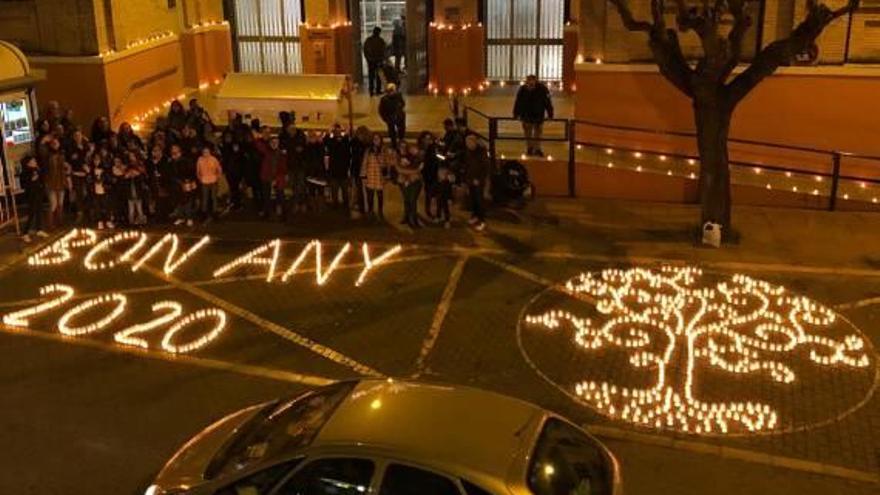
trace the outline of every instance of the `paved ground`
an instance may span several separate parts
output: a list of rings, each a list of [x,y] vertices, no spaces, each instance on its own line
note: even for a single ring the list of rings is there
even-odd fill
[[[880,293],[876,232],[880,218],[866,215],[738,208],[734,217],[742,236],[739,244],[717,251],[693,247],[690,225],[696,212],[692,207],[602,202],[541,201],[520,212],[495,211],[487,234],[474,236],[463,227],[409,232],[391,224],[350,221],[333,212],[284,224],[258,224],[243,216],[180,234],[187,247],[208,231],[213,241],[167,279],[150,266],[134,274],[126,265],[99,272],[83,268],[84,249],[73,249],[71,261],[56,267],[28,267],[16,249],[5,248],[0,288],[0,314],[35,305],[39,287],[53,282],[74,285],[78,296],[66,306],[35,316],[28,330],[5,328],[0,333],[0,375],[4,400],[1,408],[0,493],[67,494],[134,493],[189,436],[228,411],[268,398],[295,393],[314,383],[366,374],[411,377],[480,386],[531,400],[595,429],[622,460],[628,493],[704,493],[709,483],[716,493],[876,493],[880,458],[880,399],[876,398]],[[798,376],[792,383],[776,383],[764,372],[734,376],[700,362],[694,372],[696,398],[718,404],[752,401],[769,404],[778,414],[777,424],[758,435],[697,435],[683,432],[680,424],[638,427],[574,393],[577,381],[597,378],[632,388],[649,386],[653,368],[637,370],[609,347],[588,352],[575,346],[569,326],[554,332],[524,324],[522,317],[560,306],[576,315],[600,319],[590,299],[574,299],[553,288],[579,273],[685,263],[700,266],[713,284],[740,272],[784,287],[827,307],[839,316],[833,326],[805,330],[841,341],[862,341],[842,353],[862,365],[811,362],[811,349],[823,357],[835,354],[812,343],[764,360],[782,363]],[[226,330],[200,350],[173,356],[160,347],[164,328],[143,334],[151,348],[145,351],[117,345],[112,336],[130,325],[150,320],[152,303],[163,300],[179,301],[188,311],[216,306],[231,316]],[[287,269],[310,238],[322,239],[325,266],[347,241],[354,247],[319,287],[311,258],[290,281],[266,283],[264,267],[244,269],[213,279],[214,269],[276,237],[281,237],[279,275]],[[125,294],[129,303],[121,317],[103,330],[77,337],[63,336],[55,329],[60,316],[74,305],[110,291]],[[354,285],[362,269],[360,242],[369,241],[373,257],[399,242],[402,251],[374,269],[359,288]],[[176,335],[177,344],[205,335],[211,325],[197,324]],[[108,304],[71,320],[73,326],[99,319],[113,306]],[[681,386],[671,378],[684,376],[680,361],[669,362],[670,386]],[[764,338],[764,343],[784,343],[782,332]],[[166,230],[156,228],[149,236],[154,243]],[[398,205],[392,204],[387,218],[396,219]]]

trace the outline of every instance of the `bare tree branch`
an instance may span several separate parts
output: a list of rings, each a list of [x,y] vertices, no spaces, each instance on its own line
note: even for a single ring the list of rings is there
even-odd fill
[[[693,96],[691,80],[694,71],[688,64],[683,54],[677,35],[674,30],[665,28],[664,11],[664,0],[651,0],[651,13],[653,22],[636,20],[630,9],[626,0],[608,0],[618,10],[624,25],[629,31],[640,32],[647,32],[649,36],[649,44],[653,57],[659,68],[661,74],[678,89],[689,96]]]
[[[728,54],[727,61],[721,75],[722,81],[726,81],[727,77],[731,74],[739,62],[741,57],[744,39],[746,33],[752,24],[752,19],[748,9],[748,0],[728,0],[728,10],[734,19],[734,24],[727,36],[728,44]]]
[[[631,11],[626,0],[609,0],[615,7],[619,14],[626,29],[630,31],[639,32],[650,32],[653,27],[651,23],[644,21],[636,20]]]
[[[836,19],[859,8],[860,0],[850,0],[844,7],[834,10],[814,0],[809,0],[807,5],[808,11],[807,15],[801,23],[794,29],[789,37],[769,44],[756,55],[751,65],[728,84],[730,102],[735,105],[765,78],[773,74],[779,66],[789,63],[796,55],[809,49],[825,28]]]

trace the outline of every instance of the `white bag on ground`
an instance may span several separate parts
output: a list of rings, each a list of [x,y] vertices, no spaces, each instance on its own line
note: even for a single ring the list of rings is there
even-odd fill
[[[707,222],[703,225],[702,234],[702,243],[716,248],[720,247],[721,241],[721,233],[722,227],[719,223]]]

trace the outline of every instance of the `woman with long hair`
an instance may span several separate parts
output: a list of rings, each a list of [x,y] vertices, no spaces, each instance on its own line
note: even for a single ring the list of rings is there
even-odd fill
[[[366,192],[367,215],[373,215],[374,211],[374,197],[377,201],[377,213],[379,218],[384,218],[384,194],[383,190],[385,182],[385,177],[382,170],[386,168],[385,150],[383,144],[382,136],[377,133],[373,133],[371,139],[371,144],[364,154],[363,163],[361,167],[361,174],[362,182]]]

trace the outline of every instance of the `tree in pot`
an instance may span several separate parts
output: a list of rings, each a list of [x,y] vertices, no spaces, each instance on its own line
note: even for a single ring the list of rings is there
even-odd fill
[[[635,19],[627,0],[609,0],[618,12],[627,30],[646,33],[653,58],[663,76],[692,101],[701,164],[699,190],[701,209],[701,225],[708,221],[721,224],[725,234],[730,233],[731,219],[730,177],[728,159],[728,140],[731,118],[736,107],[748,93],[780,66],[789,64],[796,56],[815,50],[815,42],[826,26],[836,19],[857,9],[861,0],[848,0],[847,5],[835,10],[815,0],[807,0],[807,16],[795,27],[787,38],[776,40],[759,50],[745,69],[733,75],[741,60],[745,35],[752,22],[751,11],[757,0],[701,0],[692,4],[682,0],[674,0],[675,28],[668,27],[664,18],[666,10],[665,0],[651,0],[651,21]],[[701,42],[702,55],[694,61],[686,60],[679,42],[678,33],[694,32]]]

